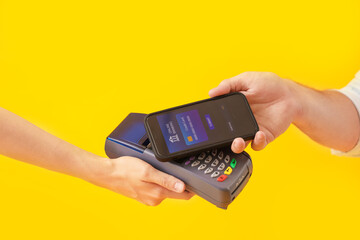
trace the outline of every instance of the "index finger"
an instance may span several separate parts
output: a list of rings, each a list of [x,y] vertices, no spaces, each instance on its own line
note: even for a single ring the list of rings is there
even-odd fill
[[[164,189],[164,197],[169,198],[175,199],[179,199],[188,200],[192,198],[195,194],[191,192],[185,191],[181,193],[177,193],[170,191],[166,189]]]
[[[150,182],[155,183],[171,191],[175,192],[180,193],[184,192],[185,188],[185,184],[180,180],[170,175],[153,168],[150,169],[145,180],[146,182]]]

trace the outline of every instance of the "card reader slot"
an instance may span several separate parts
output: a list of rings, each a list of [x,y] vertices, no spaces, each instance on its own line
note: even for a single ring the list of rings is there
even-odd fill
[[[243,177],[241,181],[238,185],[233,191],[231,194],[231,196],[233,196],[239,188],[241,186],[242,186],[243,183],[247,178],[249,174],[249,171],[247,171],[246,175]],[[234,198],[237,196],[232,197]]]
[[[148,148],[149,148],[150,141],[148,137],[146,140],[145,138],[145,141],[141,144],[144,146]]]

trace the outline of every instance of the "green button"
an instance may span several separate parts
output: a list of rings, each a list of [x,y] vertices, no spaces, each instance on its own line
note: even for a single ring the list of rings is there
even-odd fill
[[[236,159],[234,158],[233,158],[230,164],[231,167],[234,168],[235,168],[235,167],[237,163]]]

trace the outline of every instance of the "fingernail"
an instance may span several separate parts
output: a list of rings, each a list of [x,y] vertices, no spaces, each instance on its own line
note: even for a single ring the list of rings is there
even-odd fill
[[[177,192],[182,192],[184,185],[184,184],[180,182],[176,182],[174,186],[174,190]]]
[[[232,144],[232,148],[236,150],[238,149],[237,144],[237,140],[234,140]]]

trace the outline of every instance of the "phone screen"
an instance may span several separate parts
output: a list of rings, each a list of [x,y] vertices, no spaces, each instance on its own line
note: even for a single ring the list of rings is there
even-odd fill
[[[159,124],[165,141],[170,154],[171,153],[184,150],[188,148],[192,145],[201,143],[205,142],[209,140],[209,134],[211,137],[211,130],[215,130],[214,124],[209,113],[204,115],[206,119],[208,126],[205,125],[202,120],[198,109],[193,109],[193,110],[177,113],[168,113],[157,116],[157,119]]]
[[[257,125],[249,106],[244,96],[239,94],[234,94],[220,98],[212,99],[161,112],[152,116],[155,120],[150,121],[157,127],[151,129],[161,131],[151,131],[157,133],[154,137],[157,149],[165,154],[171,154],[218,143],[222,143],[226,141],[231,141],[236,137],[242,136],[243,137],[253,136],[257,130]]]

